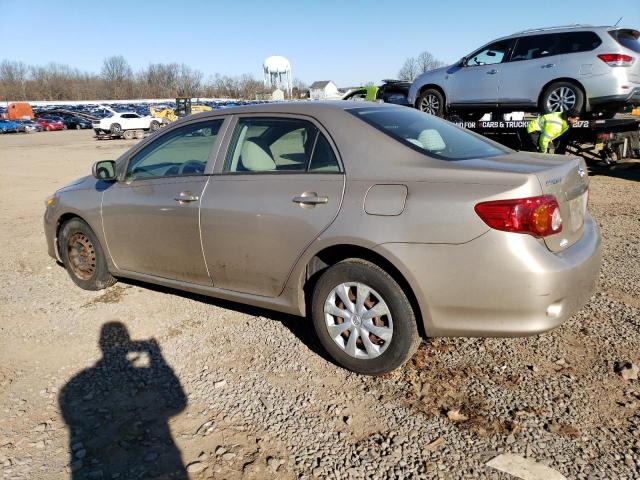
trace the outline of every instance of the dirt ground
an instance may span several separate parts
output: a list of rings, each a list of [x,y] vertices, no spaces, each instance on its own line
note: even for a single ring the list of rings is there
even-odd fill
[[[382,378],[359,377],[339,368],[326,359],[305,320],[125,280],[105,291],[89,292],[77,288],[58,264],[47,255],[42,223],[45,198],[60,187],[90,172],[93,161],[116,158],[136,141],[95,141],[90,130],[0,136],[0,423],[0,471],[5,479],[118,478],[185,478],[237,478],[511,478],[485,465],[499,453],[512,453],[544,463],[570,478],[640,478],[640,380],[625,380],[617,371],[628,362],[640,365],[640,170],[638,166],[592,177],[589,208],[602,228],[604,256],[600,285],[590,303],[563,326],[547,334],[524,339],[436,339],[424,342],[415,358],[402,369]]]

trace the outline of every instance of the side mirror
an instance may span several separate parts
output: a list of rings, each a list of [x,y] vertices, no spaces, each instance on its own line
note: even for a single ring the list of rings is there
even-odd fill
[[[115,161],[111,160],[102,160],[94,163],[92,170],[92,174],[96,179],[108,181],[116,181],[116,165]]]
[[[459,62],[459,66],[461,67],[465,67],[467,65],[467,61],[468,61],[467,57],[462,57],[462,58]]]

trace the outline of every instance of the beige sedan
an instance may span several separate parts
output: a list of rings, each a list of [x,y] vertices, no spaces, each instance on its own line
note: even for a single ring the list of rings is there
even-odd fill
[[[356,105],[352,102],[303,102],[249,106],[208,112],[184,118],[143,141],[115,161],[97,161],[92,174],[61,189],[47,200],[45,229],[50,255],[62,262],[77,286],[93,290],[111,286],[119,278],[129,278],[309,317],[323,345],[340,365],[360,373],[380,374],[399,367],[413,355],[421,336],[515,336],[539,333],[561,324],[590,298],[600,265],[600,231],[587,211],[588,176],[582,159],[518,153],[415,109],[388,105]]]

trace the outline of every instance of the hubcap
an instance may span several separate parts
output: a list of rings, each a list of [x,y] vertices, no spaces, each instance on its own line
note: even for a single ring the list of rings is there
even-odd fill
[[[420,105],[420,109],[424,112],[434,115],[438,113],[440,107],[439,100],[435,95],[429,94],[422,98]]]
[[[374,290],[365,284],[357,282],[341,283],[329,293],[324,305],[325,323],[328,333],[336,344],[351,357],[362,359],[371,359],[379,356],[387,349],[391,342],[393,333],[393,324],[390,311],[384,299]]]
[[[547,104],[548,109],[553,112],[560,112],[569,110],[575,107],[576,103],[576,94],[574,90],[569,87],[561,87],[552,91],[548,99]]]
[[[96,256],[94,246],[88,237],[82,233],[76,233],[70,237],[68,243],[67,250],[70,267],[75,276],[83,280],[87,280],[91,278],[95,272],[96,268]]]

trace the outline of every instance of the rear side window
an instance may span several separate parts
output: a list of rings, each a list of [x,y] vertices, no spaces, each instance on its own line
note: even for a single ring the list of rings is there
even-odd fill
[[[596,33],[588,31],[584,31],[580,32],[570,32],[558,34],[558,40],[559,54],[575,53],[591,51],[598,47],[602,42]]]
[[[557,55],[558,51],[556,34],[546,34],[542,35],[533,35],[519,38],[511,59],[512,63],[514,61],[532,60]]]
[[[618,30],[610,31],[609,33],[618,43],[624,47],[636,52],[640,53],[640,32],[634,30],[630,30],[626,29],[624,30]]]
[[[329,143],[316,126],[306,120],[282,118],[240,118],[235,129],[223,171],[232,173],[249,172],[267,172],[271,173],[284,172],[340,172],[337,160]]]
[[[502,155],[512,152],[511,150],[438,118],[411,108],[402,107],[359,108],[346,110],[350,113],[402,143],[426,155],[442,160],[459,160],[490,157]]]

